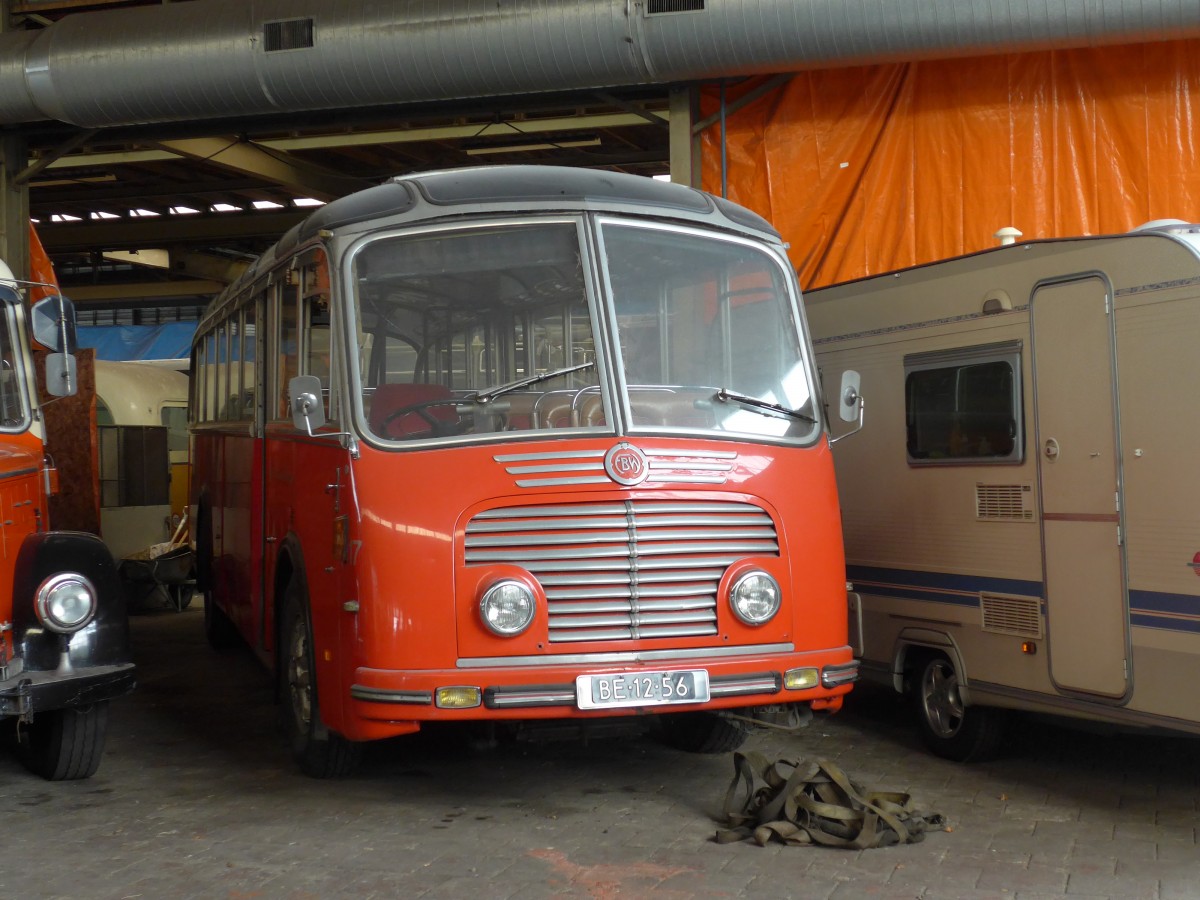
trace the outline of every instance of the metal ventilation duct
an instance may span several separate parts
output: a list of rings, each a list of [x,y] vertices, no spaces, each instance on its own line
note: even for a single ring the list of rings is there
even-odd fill
[[[877,62],[1148,41],[1200,36],[1200,4],[1192,0],[411,0],[403,3],[372,0],[197,0],[70,15],[40,32],[0,32],[0,125],[54,119],[86,127],[194,120],[693,80]]]

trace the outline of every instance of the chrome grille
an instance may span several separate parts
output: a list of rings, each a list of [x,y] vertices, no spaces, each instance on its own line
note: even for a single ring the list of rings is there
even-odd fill
[[[713,635],[717,633],[717,587],[726,568],[736,560],[753,555],[780,555],[774,522],[764,510],[752,504],[726,501],[634,501],[513,507],[484,511],[473,518],[466,528],[466,564],[508,563],[526,568],[540,583],[548,598],[550,642],[607,641]]]

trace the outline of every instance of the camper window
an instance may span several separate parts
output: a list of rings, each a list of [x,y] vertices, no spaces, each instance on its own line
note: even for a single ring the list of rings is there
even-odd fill
[[[960,463],[1020,463],[1023,457],[1023,425],[1021,412],[1020,363],[1019,347],[1005,344],[905,356],[905,391],[908,461],[913,465]]]

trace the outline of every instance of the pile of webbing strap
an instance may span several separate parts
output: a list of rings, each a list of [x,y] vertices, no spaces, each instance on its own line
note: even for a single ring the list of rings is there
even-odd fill
[[[839,767],[824,759],[812,763],[782,759],[772,762],[756,752],[734,753],[735,774],[724,799],[722,812],[727,827],[717,832],[715,841],[725,843],[752,839],[762,847],[774,839],[790,845],[815,845],[862,849],[922,841],[927,829],[946,830],[946,820],[939,814],[918,811],[908,793],[865,790],[849,779]]]

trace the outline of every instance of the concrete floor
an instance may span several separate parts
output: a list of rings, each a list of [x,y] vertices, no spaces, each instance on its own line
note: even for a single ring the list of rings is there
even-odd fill
[[[8,755],[0,756],[0,807],[6,811],[0,898],[590,898],[923,898],[1003,899],[1200,898],[1200,742],[1190,738],[1100,735],[1035,721],[1022,724],[1002,759],[966,767],[930,757],[919,747],[902,705],[882,690],[859,688],[842,714],[817,721],[800,735],[758,734],[747,746],[771,757],[831,758],[865,787],[911,792],[921,807],[947,815],[951,830],[931,833],[919,844],[861,851],[711,842],[720,805],[733,771],[731,754],[703,758],[670,751],[646,737],[471,748],[457,731],[371,746],[361,771],[348,781],[318,782],[297,774],[278,735],[269,679],[248,652],[214,653],[202,637],[202,610],[196,605],[186,611],[139,614],[132,622],[140,687],[113,706],[107,755],[97,776],[84,782],[50,784],[28,774]]]

